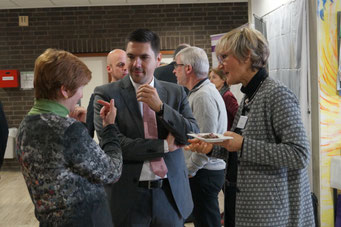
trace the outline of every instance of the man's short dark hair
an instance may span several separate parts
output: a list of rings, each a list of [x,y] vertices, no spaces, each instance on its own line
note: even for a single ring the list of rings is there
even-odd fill
[[[137,42],[146,43],[150,42],[151,46],[152,49],[156,57],[160,52],[160,39],[158,35],[152,31],[148,29],[137,29],[128,35],[127,39],[127,43],[130,42]]]
[[[174,60],[177,54],[178,53],[183,49],[189,47],[190,47],[190,45],[185,43],[181,44],[175,49],[173,56],[173,58]]]

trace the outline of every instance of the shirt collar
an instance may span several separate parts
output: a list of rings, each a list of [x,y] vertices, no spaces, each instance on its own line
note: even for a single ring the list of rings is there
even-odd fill
[[[209,78],[205,78],[201,80],[190,90],[193,90],[199,87],[202,83],[208,79]]]
[[[135,83],[130,75],[129,74],[129,78],[132,84],[135,89],[135,93],[141,85],[142,84]],[[152,79],[152,81],[148,84],[153,87],[154,87],[154,75]]]
[[[222,96],[228,91],[230,90],[230,87],[226,84],[223,85],[223,86],[219,91]]]
[[[69,114],[69,110],[63,105],[59,103],[56,101],[45,99],[36,99],[33,106],[29,112],[28,115],[40,114],[45,113],[54,113],[60,116],[65,117]]]

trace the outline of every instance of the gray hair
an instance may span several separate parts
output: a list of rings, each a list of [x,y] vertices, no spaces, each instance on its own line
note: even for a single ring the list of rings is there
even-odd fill
[[[179,52],[176,56],[177,57],[181,60],[182,64],[187,65],[191,65],[197,78],[203,78],[207,77],[209,70],[209,63],[208,58],[206,52],[202,49],[198,47],[191,46],[184,49]]]

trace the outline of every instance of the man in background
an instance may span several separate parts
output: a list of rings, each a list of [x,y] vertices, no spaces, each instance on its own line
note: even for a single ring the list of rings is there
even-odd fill
[[[128,71],[126,65],[126,60],[127,58],[126,53],[124,50],[118,49],[114,49],[108,54],[107,59],[107,71],[111,78],[111,82],[115,82],[121,79],[128,74]]]
[[[178,83],[188,88],[188,100],[194,116],[199,126],[200,132],[205,133],[216,133],[223,134],[227,129],[227,115],[224,102],[220,94],[214,85],[208,80],[209,62],[206,54],[203,49],[196,47],[187,47],[179,52],[175,57],[174,72],[177,78]],[[197,153],[189,151],[185,151],[186,163],[188,169],[190,180],[190,184],[194,206],[193,212],[194,218],[194,223],[195,227],[212,227],[221,226],[221,222],[218,199],[218,195],[223,186],[225,177],[224,172],[226,165],[225,161],[221,159],[209,157],[204,154]]]
[[[128,73],[126,63],[127,56],[125,51],[120,49],[113,49],[107,56],[107,71],[111,81],[109,82],[115,82],[121,79],[127,75]],[[87,113],[86,122],[90,136],[91,136],[93,139],[95,130],[93,118],[94,120],[94,111],[93,106],[94,98],[94,94],[92,94],[90,98],[87,110]]]
[[[0,101],[0,168],[1,168],[4,158],[6,148],[7,144],[8,134],[8,126],[7,122],[3,109],[2,103]]]
[[[175,83],[177,83],[177,79],[174,73],[173,73],[175,61],[175,57],[178,52],[185,48],[191,46],[188,44],[180,44],[175,50],[173,56],[173,61],[167,65],[161,66],[155,69],[154,75],[155,77],[156,78],[160,80]]]

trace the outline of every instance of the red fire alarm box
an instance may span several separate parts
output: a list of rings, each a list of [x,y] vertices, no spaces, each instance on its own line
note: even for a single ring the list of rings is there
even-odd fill
[[[0,87],[4,88],[11,87],[19,87],[19,70],[0,70]]]

